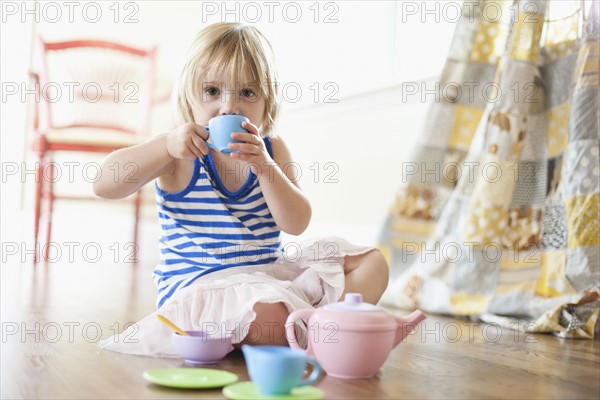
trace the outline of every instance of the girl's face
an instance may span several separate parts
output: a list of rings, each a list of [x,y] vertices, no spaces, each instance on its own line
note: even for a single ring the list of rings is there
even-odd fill
[[[257,84],[242,76],[240,82],[236,82],[231,79],[224,79],[218,76],[208,75],[203,84],[199,108],[193,110],[194,118],[197,124],[206,125],[211,118],[221,115],[240,115],[246,117],[255,125],[260,129],[265,117],[265,100]]]

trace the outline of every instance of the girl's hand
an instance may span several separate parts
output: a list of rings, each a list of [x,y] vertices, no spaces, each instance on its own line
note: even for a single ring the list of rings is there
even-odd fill
[[[208,132],[200,125],[191,122],[180,126],[176,130],[172,131],[167,134],[167,151],[173,159],[186,159],[193,160],[209,153],[209,150],[206,141],[209,136]]]
[[[253,123],[243,122],[242,127],[250,132],[249,133],[241,132],[233,132],[231,137],[244,143],[231,143],[227,146],[232,150],[238,150],[239,152],[230,153],[232,158],[250,163],[251,169],[254,174],[258,174],[257,168],[262,168],[274,162],[268,152],[264,140],[260,137],[258,128]]]

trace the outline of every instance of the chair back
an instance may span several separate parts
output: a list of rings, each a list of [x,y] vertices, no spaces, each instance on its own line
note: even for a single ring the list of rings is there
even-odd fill
[[[103,40],[77,40],[57,42],[45,42],[42,38],[37,37],[41,47],[40,102],[44,104],[42,121],[48,129],[79,128],[108,129],[140,137],[147,137],[153,96],[156,47],[145,50]]]

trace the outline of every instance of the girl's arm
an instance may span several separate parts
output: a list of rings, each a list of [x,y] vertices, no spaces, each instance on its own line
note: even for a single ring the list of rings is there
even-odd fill
[[[274,159],[275,163],[267,169],[263,169],[262,173],[259,177],[259,181],[270,211],[277,224],[284,232],[294,235],[299,235],[305,231],[310,222],[312,212],[310,203],[307,197],[302,191],[295,176],[291,176],[290,171],[295,172],[295,168],[285,168],[286,175],[282,169],[282,166],[289,166],[292,162],[292,157],[287,147],[281,138],[275,136],[272,140]]]
[[[134,193],[144,185],[157,177],[174,177],[177,172],[178,160],[192,160],[208,153],[208,148],[204,140],[208,135],[203,127],[192,123],[188,123],[168,133],[156,136],[141,144],[115,151],[106,157],[101,165],[101,177],[93,186],[94,193],[101,197],[111,199],[120,199]]]
[[[232,137],[245,143],[233,143],[229,145],[230,149],[241,151],[237,153],[230,153],[233,158],[251,163],[251,168],[257,176],[270,212],[279,228],[285,232],[294,235],[300,235],[308,226],[311,216],[311,207],[308,199],[301,190],[298,183],[293,176],[288,176],[282,171],[282,166],[290,165],[292,161],[290,153],[282,139],[277,137],[272,139],[274,159],[269,156],[263,140],[258,136],[258,127],[245,121],[242,126],[251,133],[243,133],[239,132],[233,133]]]

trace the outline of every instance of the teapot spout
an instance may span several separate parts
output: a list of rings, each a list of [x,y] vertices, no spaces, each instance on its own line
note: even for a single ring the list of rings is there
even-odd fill
[[[416,326],[426,318],[426,316],[421,310],[416,310],[407,316],[403,317],[396,317],[397,322],[398,324],[394,346],[394,347],[398,345],[408,334],[414,330]]]

